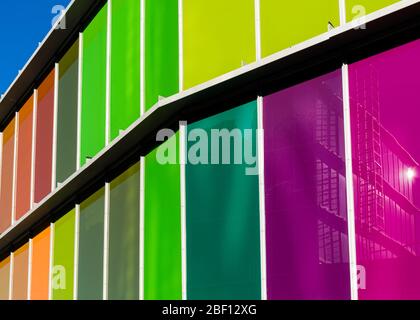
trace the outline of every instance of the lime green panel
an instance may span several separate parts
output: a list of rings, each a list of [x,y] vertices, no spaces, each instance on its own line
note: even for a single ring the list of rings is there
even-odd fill
[[[398,0],[346,0],[346,11],[347,21],[351,21],[356,18],[356,19],[380,9],[400,1]]]
[[[82,86],[82,104],[81,127],[81,144],[80,157],[81,165],[85,164],[87,159],[95,156],[105,145],[106,109],[106,59],[107,27],[107,4],[99,12],[83,33],[83,55]]]
[[[144,289],[145,299],[160,299],[164,300],[168,299],[175,300],[182,299],[181,252],[181,248],[180,197],[180,168],[179,164],[160,164],[156,158],[157,152],[156,150],[147,155],[145,161],[145,222],[144,248],[145,252],[144,267]],[[175,135],[167,142],[162,145],[164,148],[177,144],[179,135]]]
[[[256,59],[255,40],[255,19],[254,0],[183,0],[183,6],[184,76],[184,88],[186,89],[238,68],[245,64],[253,63]]]
[[[53,290],[52,293],[54,300],[73,300],[73,291],[74,287],[73,283],[74,277],[74,251],[75,219],[75,210],[72,210],[60,219],[54,224],[54,260],[53,264],[52,285]]]
[[[140,115],[140,0],[119,0],[112,2],[111,55],[111,96],[110,111],[111,115],[110,119],[111,139],[115,138],[120,134],[120,130],[124,130],[132,124]]]
[[[315,1],[311,0],[291,1],[267,0],[260,0],[261,12],[261,42],[262,56],[264,57],[292,46],[328,31],[329,21],[334,26],[339,26],[339,0],[331,0]]]
[[[139,272],[140,234],[140,166],[138,162],[110,183],[110,205],[109,228],[109,261],[108,298],[111,300],[138,300],[140,289]]]
[[[145,78],[145,106],[146,110],[153,106],[158,100],[159,96],[164,97],[170,96],[178,92],[179,88],[179,53],[178,36],[179,32],[178,27],[178,0],[145,0],[145,13],[146,17],[145,34]]]

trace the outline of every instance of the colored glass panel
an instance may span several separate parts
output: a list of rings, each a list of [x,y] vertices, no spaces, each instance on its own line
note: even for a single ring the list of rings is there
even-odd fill
[[[9,296],[10,278],[10,257],[6,257],[3,261],[0,262],[0,300],[9,300]]]
[[[347,217],[342,92],[341,72],[337,71],[308,81],[265,97],[263,101],[264,134],[266,229],[267,290],[269,299],[350,299],[350,281],[348,256]]]
[[[52,299],[57,300],[72,300],[74,287],[73,283],[74,279],[74,248],[75,238],[74,240],[75,232],[75,211],[74,209],[54,223],[54,251],[53,256],[52,283]]]
[[[183,38],[184,46],[183,50],[184,58],[184,90],[189,88],[248,64],[254,62],[256,58],[255,39],[255,21],[254,0],[215,0],[211,1],[203,0],[183,0]]]
[[[291,1],[265,0],[261,0],[260,4],[261,8],[261,42],[262,56],[264,57],[292,46],[328,31],[329,23],[336,27],[339,26],[340,21],[339,16],[339,0],[331,0],[315,1],[311,0]]]
[[[0,205],[0,233],[5,231],[11,224],[12,214],[13,190],[13,181],[14,159],[15,130],[15,118],[14,117],[10,123],[7,126],[3,132],[2,159],[1,166],[1,172]]]
[[[106,111],[106,75],[107,53],[107,3],[83,32],[82,92],[81,121],[81,135],[80,164],[84,165],[86,161],[94,157],[105,145]]]
[[[18,220],[26,213],[30,210],[31,204],[31,187],[32,165],[32,159],[33,113],[33,96],[24,105],[19,112],[18,136],[17,151],[16,187],[16,220]]]
[[[78,274],[78,300],[99,300],[103,299],[103,259],[104,237],[104,187],[80,204],[79,241]]]
[[[400,1],[401,0],[346,0],[346,11],[347,21],[351,21],[351,20],[359,18],[365,15],[386,7],[390,5]]]
[[[28,274],[29,252],[29,244],[26,244],[20,248],[14,253],[13,264],[13,279],[12,300],[28,300]]]
[[[120,130],[124,130],[132,124],[140,115],[140,1],[136,0],[121,0],[112,2],[111,54],[111,103],[110,107],[111,119],[111,140],[120,135]]]
[[[108,298],[118,300],[139,299],[140,285],[139,274],[140,230],[140,165],[137,163],[121,175],[112,181],[110,185],[109,254]]]
[[[49,281],[50,259],[50,226],[43,231],[33,238],[32,243],[32,260],[30,298],[32,300],[49,300]]]
[[[418,124],[420,105],[418,98],[420,40],[418,40],[353,64],[349,66],[351,123],[356,230],[356,251],[360,282],[359,289],[359,299],[420,299],[420,261],[418,257],[420,239],[419,228],[420,186],[419,180],[420,142],[420,128]]]
[[[54,118],[54,91],[55,71],[53,70],[41,84],[38,90],[38,99],[36,115],[36,135],[35,158],[35,179],[34,200],[37,204],[52,191],[52,166],[53,144]]]
[[[146,110],[153,106],[157,102],[160,97],[168,97],[178,92],[179,88],[179,73],[178,14],[178,0],[145,0],[145,43],[145,100]]]
[[[187,271],[187,299],[260,299],[261,293],[259,203],[258,175],[255,171],[256,161],[256,148],[257,108],[255,101],[195,123],[188,126],[188,162],[186,166],[186,207]],[[212,129],[225,129],[232,130],[227,142],[213,136]],[[206,148],[211,151],[212,165],[206,157]],[[196,165],[194,159],[197,154],[201,161]],[[238,145],[247,149],[243,154]],[[225,145],[215,144],[221,140]],[[230,161],[221,161],[230,156]],[[249,157],[254,157],[254,162],[249,161]],[[246,130],[251,130],[250,134],[246,135]],[[222,150],[221,156],[216,154]],[[200,149],[195,151],[198,145]],[[232,163],[234,157],[236,162]]]
[[[144,242],[144,296],[146,300],[178,300],[182,299],[182,281],[181,242],[180,169],[180,164],[160,164],[156,158],[158,154],[158,150],[153,150],[145,159],[145,192],[144,196],[145,202],[144,223],[145,227]],[[179,135],[174,135],[169,141],[164,143],[160,148],[168,148],[176,143],[176,155],[178,156],[179,149],[178,142]]]
[[[79,43],[77,40],[59,62],[59,75],[58,94],[57,117],[57,136],[56,159],[56,184],[62,183],[72,174],[76,171],[77,161],[77,138],[78,104],[78,75],[79,59],[78,55]]]

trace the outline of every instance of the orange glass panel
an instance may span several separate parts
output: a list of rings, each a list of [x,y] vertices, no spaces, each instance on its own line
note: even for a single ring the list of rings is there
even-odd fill
[[[15,119],[13,119],[6,128],[3,133],[3,147],[1,173],[1,181],[0,204],[0,233],[4,232],[11,224],[12,210],[13,180],[14,158],[14,147],[15,125]]]
[[[10,271],[10,257],[7,257],[7,258],[0,262],[0,300],[8,300],[9,298],[9,291]]]
[[[54,111],[54,86],[55,74],[54,69],[47,77],[40,86],[38,90],[38,99],[36,121],[36,134],[35,169],[35,189],[34,200],[36,203],[40,202],[43,198],[51,192],[52,174],[52,159],[53,147],[52,149],[53,137]]]
[[[31,300],[48,300],[49,275],[50,257],[50,229],[49,227],[33,238],[32,246],[32,259],[31,282]]]
[[[13,268],[13,283],[12,300],[27,300],[28,276],[28,270],[29,246],[30,245],[26,244],[20,248],[14,253]]]
[[[32,143],[33,115],[33,96],[24,105],[19,112],[18,138],[17,149],[16,194],[16,221],[29,211],[31,205],[30,202],[31,185]]]

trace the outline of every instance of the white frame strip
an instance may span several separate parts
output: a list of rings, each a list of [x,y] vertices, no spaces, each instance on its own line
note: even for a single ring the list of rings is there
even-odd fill
[[[182,299],[187,301],[187,262],[186,223],[186,175],[185,177],[186,169],[186,138],[187,122],[180,122],[179,135],[179,143],[180,175],[181,212],[180,211],[181,225],[181,249],[182,271]]]
[[[256,59],[257,61],[261,59],[262,55],[262,51],[261,32],[261,5],[260,0],[254,0],[255,14],[255,27],[256,53]]]
[[[338,0],[339,2],[339,9],[340,25],[342,26],[346,24],[346,4],[345,0]]]
[[[52,221],[50,224],[50,254],[49,259],[50,257],[49,266],[49,276],[48,295],[48,300],[52,300],[53,293],[52,282],[53,271],[54,257],[54,241],[55,229],[55,225]]]
[[[111,127],[110,123],[111,119],[111,50],[112,46],[111,42],[112,28],[112,0],[108,0],[107,15],[107,34],[106,57],[106,113],[105,146],[109,144],[111,140]]]
[[[56,180],[56,172],[57,154],[56,156],[57,148],[57,131],[58,111],[58,107],[59,85],[59,71],[60,73],[59,63],[55,63],[54,78],[55,83],[54,84],[54,101],[53,128],[52,163],[51,189],[52,193],[56,188],[57,183]]]
[[[11,225],[14,225],[16,221],[16,205],[17,173],[17,167],[18,161],[17,157],[18,151],[19,127],[19,112],[15,112],[15,116],[14,143],[13,167],[12,196],[12,208]]]
[[[356,244],[355,219],[354,198],[353,179],[352,156],[351,128],[350,113],[349,77],[348,65],[344,64],[343,63],[342,70],[343,100],[344,135],[345,145],[345,157],[347,201],[347,216],[348,230],[349,252],[350,279],[351,297],[352,300],[358,300],[358,290],[357,267]]]
[[[140,242],[139,270],[140,274],[139,279],[139,299],[144,301],[144,240],[144,229],[145,231],[144,223],[144,219],[145,205],[144,201],[145,197],[145,157],[141,157],[140,160],[140,232],[139,236]]]
[[[14,252],[11,252],[10,257],[10,261],[9,278],[9,300],[13,300],[13,286],[14,268]]]
[[[182,92],[184,88],[184,60],[183,62],[184,57],[183,38],[183,0],[178,0],[178,34],[179,56],[179,92]]]
[[[108,290],[109,258],[109,227],[110,205],[110,183],[105,183],[104,216],[104,242],[103,265],[103,300],[108,300]]]
[[[144,115],[145,109],[145,54],[145,41],[146,37],[145,28],[145,10],[146,6],[145,1],[147,0],[141,0],[140,3],[140,116]]]
[[[80,222],[80,205],[77,204],[75,207],[75,228],[74,249],[74,269],[73,290],[73,300],[77,300],[78,298],[78,272],[79,250],[79,244]]]
[[[258,125],[257,137],[258,163],[259,187],[260,230],[260,248],[261,270],[261,300],[267,300],[267,286],[266,263],[266,230],[265,207],[265,183],[264,156],[264,140],[263,117],[263,97],[257,97],[257,103]]]
[[[78,99],[77,114],[78,112],[77,121],[77,148],[76,167],[77,171],[80,169],[81,165],[80,166],[81,160],[81,131],[82,109],[82,84],[83,78],[82,74],[83,70],[83,33],[79,33],[79,41],[78,74]]]
[[[38,96],[38,91],[39,90],[35,89],[33,95],[33,115],[32,136],[32,144],[31,165],[31,189],[30,194],[31,200],[30,198],[31,209],[33,209],[35,204],[35,172],[36,150],[36,140],[37,118]]]

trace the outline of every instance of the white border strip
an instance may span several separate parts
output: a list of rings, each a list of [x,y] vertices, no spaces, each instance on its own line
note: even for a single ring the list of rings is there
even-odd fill
[[[180,122],[179,137],[180,141],[179,142],[180,171],[180,178],[181,210],[180,214],[181,222],[181,246],[182,268],[182,299],[187,301],[187,261],[186,224],[186,175],[185,177],[186,169],[186,138],[187,122]]]
[[[266,230],[265,207],[265,183],[264,156],[264,146],[263,111],[263,97],[258,97],[257,100],[258,126],[257,138],[258,162],[259,188],[259,198],[260,220],[260,248],[261,270],[261,300],[267,300],[267,288],[266,255]]]
[[[13,300],[13,285],[14,283],[13,279],[14,275],[14,252],[11,252],[10,257],[10,263],[9,268],[10,266],[9,273],[9,300]]]
[[[183,0],[178,0],[178,34],[179,56],[179,92],[182,92],[184,88],[184,63],[183,32]]]
[[[261,59],[262,55],[262,51],[261,30],[261,5],[260,0],[254,0],[255,14],[255,28],[256,54],[256,59],[257,61]]]
[[[139,281],[139,299],[143,301],[145,296],[144,291],[144,246],[145,236],[144,238],[145,232],[144,222],[145,210],[145,201],[144,203],[145,195],[145,157],[141,157],[140,160],[140,232],[139,236],[140,240],[140,253],[139,270],[140,274]]]
[[[140,3],[140,116],[144,115],[145,109],[145,72],[145,44],[146,38],[145,25],[145,17],[146,15],[145,10],[146,6],[145,1],[147,0],[141,0]]]
[[[31,181],[30,202],[30,206],[32,210],[34,208],[35,200],[35,175],[36,143],[36,137],[37,121],[38,91],[39,90],[35,89],[33,95],[33,106],[32,115],[33,119],[32,130],[32,144],[31,165]]]
[[[76,167],[77,171],[80,169],[81,165],[80,166],[81,160],[81,132],[82,110],[82,84],[83,76],[82,78],[83,66],[83,33],[79,33],[79,40],[78,73],[78,99],[77,114],[78,112],[77,121],[77,157],[76,162],[77,160]]]
[[[104,242],[103,265],[103,300],[108,300],[108,290],[109,258],[109,230],[110,208],[110,183],[107,182],[105,185],[105,192],[104,225]]]
[[[111,119],[111,51],[112,45],[111,47],[112,23],[112,0],[108,0],[107,15],[107,35],[106,58],[106,114],[105,145],[109,144],[111,140],[111,127],[110,123]]]
[[[19,129],[19,112],[15,113],[14,145],[13,166],[12,197],[12,205],[11,210],[12,208],[11,219],[11,225],[14,225],[16,221],[16,201],[17,177],[18,151]]]
[[[33,249],[33,241],[31,237],[29,240],[28,259],[28,275],[27,294],[27,300],[30,300],[31,298],[31,293],[32,275],[32,267]]]
[[[54,76],[54,82],[55,80],[54,87],[54,100],[53,129],[52,164],[51,188],[52,193],[56,188],[57,184],[56,179],[57,149],[57,130],[58,112],[58,108],[59,86],[59,71],[60,73],[59,63],[55,63]]]
[[[73,295],[73,300],[77,300],[78,298],[78,272],[79,250],[79,245],[80,223],[80,205],[76,205],[75,208],[75,228],[74,249],[74,264]]]
[[[348,228],[349,254],[350,276],[351,300],[358,300],[358,290],[357,267],[356,244],[355,219],[354,198],[353,180],[352,159],[351,125],[350,120],[350,107],[349,84],[349,78],[348,65],[344,64],[342,67],[343,102],[344,133],[345,145],[345,155],[347,200]]]
[[[54,243],[55,229],[55,225],[54,223],[50,223],[50,250],[49,273],[49,284],[48,289],[49,287],[48,294],[48,300],[52,300],[53,295],[52,280],[53,275],[54,257]]]
[[[342,26],[346,24],[346,1],[344,0],[338,0],[339,2],[339,7],[340,25]]]

